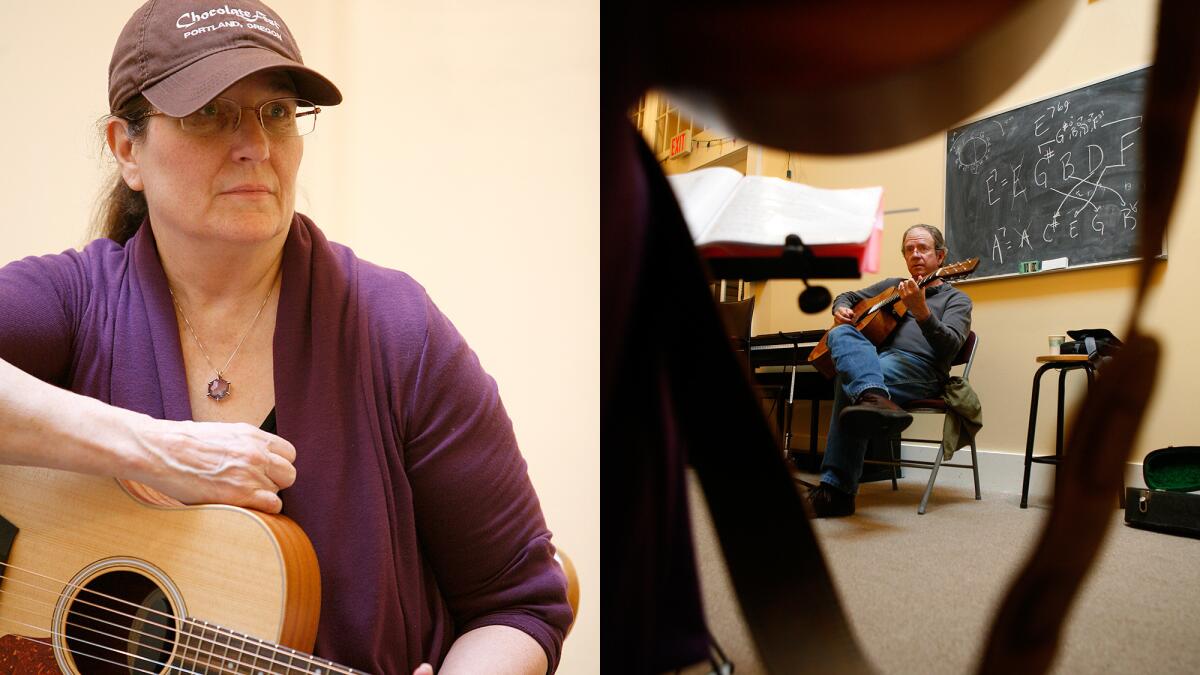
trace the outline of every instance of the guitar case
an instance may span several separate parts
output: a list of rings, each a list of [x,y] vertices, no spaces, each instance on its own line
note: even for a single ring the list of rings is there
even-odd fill
[[[1126,502],[1125,523],[1131,526],[1174,534],[1200,538],[1200,475],[1200,447],[1195,446],[1166,447],[1149,453],[1143,461],[1143,477],[1147,488],[1126,488]]]
[[[1186,493],[1126,487],[1126,500],[1125,523],[1130,526],[1200,539],[1200,494]]]

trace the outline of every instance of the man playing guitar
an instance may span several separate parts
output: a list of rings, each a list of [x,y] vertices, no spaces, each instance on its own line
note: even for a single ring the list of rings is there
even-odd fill
[[[972,300],[964,293],[939,279],[922,286],[920,281],[940,268],[947,254],[943,233],[932,225],[920,224],[910,227],[903,236],[902,251],[911,279],[889,278],[861,290],[841,294],[832,302],[835,325],[825,337],[837,374],[835,395],[819,486],[809,492],[808,499],[815,517],[849,516],[855,512],[855,500],[869,438],[894,434],[908,427],[913,418],[897,404],[939,395],[948,376],[950,363],[963,345],[971,326]],[[907,311],[900,316],[893,332],[878,347],[855,328],[855,305],[894,287]]]

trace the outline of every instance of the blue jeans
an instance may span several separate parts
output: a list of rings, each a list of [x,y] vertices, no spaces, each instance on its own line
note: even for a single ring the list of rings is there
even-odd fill
[[[876,346],[851,325],[840,325],[830,330],[827,341],[838,375],[835,383],[833,408],[822,467],[821,481],[832,485],[850,494],[856,494],[863,469],[868,439],[842,427],[838,419],[842,409],[856,401],[865,390],[874,388],[886,391],[896,404],[939,395],[943,389],[942,375],[937,368],[919,356],[899,350],[876,351]]]

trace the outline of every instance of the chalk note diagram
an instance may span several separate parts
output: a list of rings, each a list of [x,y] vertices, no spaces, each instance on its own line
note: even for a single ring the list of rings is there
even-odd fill
[[[975,279],[1138,258],[1138,204],[1142,185],[1143,101],[1149,69],[1142,69],[961,126],[948,132],[946,171],[946,234],[953,258],[981,257]]]

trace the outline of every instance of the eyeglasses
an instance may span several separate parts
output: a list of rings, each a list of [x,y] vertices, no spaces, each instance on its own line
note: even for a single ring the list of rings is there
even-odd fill
[[[178,119],[183,130],[197,136],[213,136],[233,133],[239,128],[242,117],[242,110],[253,110],[263,129],[270,135],[284,137],[299,137],[310,133],[315,129],[316,117],[322,110],[310,101],[296,98],[281,98],[270,100],[256,107],[244,107],[229,99],[215,98],[190,115],[171,119]],[[161,112],[149,112],[145,116],[161,115],[171,117]]]

